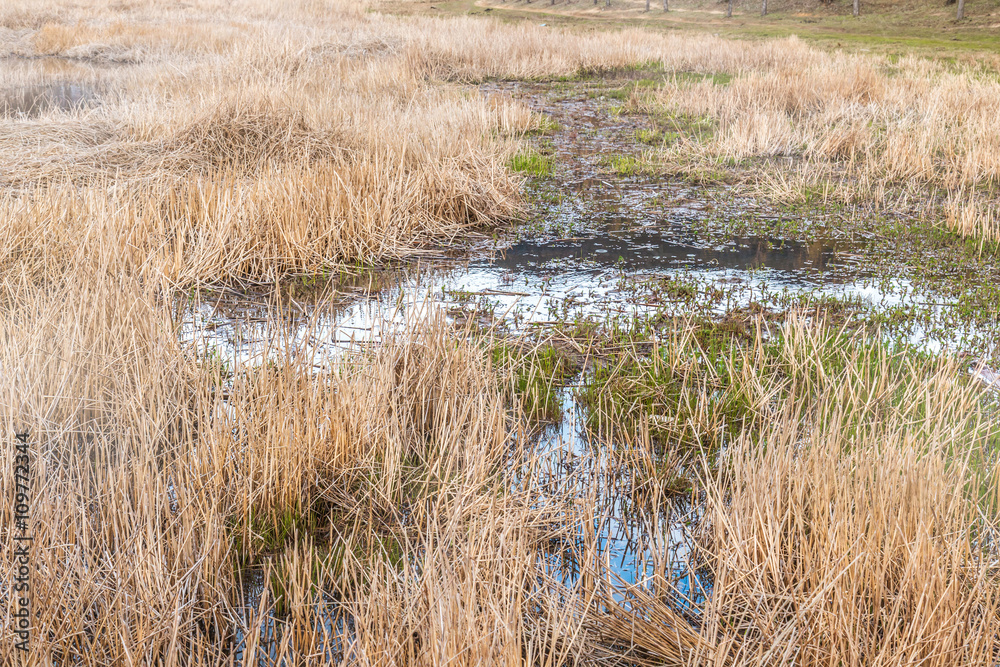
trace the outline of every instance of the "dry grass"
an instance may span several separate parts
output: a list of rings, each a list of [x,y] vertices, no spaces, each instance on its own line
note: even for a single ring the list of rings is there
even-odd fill
[[[0,8],[2,49],[18,56],[52,55],[61,65],[5,69],[3,88],[78,78],[102,95],[97,107],[0,120],[0,279],[0,424],[31,431],[33,652],[25,658],[14,650],[9,615],[0,617],[0,663],[114,665],[316,664],[387,665],[522,664],[830,665],[993,664],[997,641],[995,418],[953,365],[891,355],[867,338],[847,339],[799,321],[788,324],[778,360],[761,352],[771,339],[756,335],[726,372],[754,417],[729,442],[722,465],[702,473],[706,496],[697,556],[713,578],[709,599],[683,610],[670,603],[671,584],[661,579],[618,596],[594,525],[613,519],[599,502],[607,480],[589,473],[553,480],[527,434],[530,425],[484,347],[431,318],[380,344],[329,359],[290,351],[293,334],[278,325],[258,364],[234,367],[181,345],[162,286],[316,273],[336,262],[385,258],[449,238],[517,211],[516,182],[504,166],[518,135],[535,122],[521,106],[435,82],[562,74],[660,62],[669,70],[737,73],[731,86],[674,85],[661,101],[725,119],[710,143],[687,148],[707,161],[726,151],[773,156],[802,140],[851,187],[938,186],[959,195],[993,184],[992,158],[969,142],[987,126],[989,81],[907,60],[891,78],[878,60],[825,55],[794,41],[753,43],[647,33],[580,34],[467,20],[396,19],[363,12],[361,5],[198,4],[185,8],[152,3],[59,7],[21,0]],[[680,389],[659,404],[670,432],[715,435],[722,421],[705,403],[721,375],[692,362],[691,337],[682,331],[664,358]],[[8,544],[13,534],[14,440],[4,435],[0,449],[0,533]],[[948,112],[905,107],[898,85],[926,69],[925,102],[947,101]],[[822,143],[820,117],[834,119],[841,102],[850,142]],[[635,438],[633,469],[655,468],[647,437]],[[758,109],[761,135],[740,131],[739,109]],[[0,554],[0,574],[9,592],[16,562],[10,549]],[[794,68],[816,73],[816,89],[778,76]],[[862,180],[879,158],[892,178]],[[583,456],[591,473],[602,468],[597,447]]]
[[[3,194],[0,216],[4,239],[0,255],[29,264],[41,278],[94,259],[130,274],[182,285],[239,280],[268,282],[290,274],[314,274],[342,262],[379,262],[510,217],[519,209],[518,180],[505,166],[515,138],[536,122],[522,106],[428,83],[426,72],[411,63],[398,38],[356,11],[330,11],[313,25],[304,25],[305,9],[297,6],[245,23],[235,21],[239,7],[217,17],[212,6],[200,7],[196,17],[174,14],[154,4],[117,13],[104,9],[102,18],[74,18],[71,10],[56,23],[8,31],[8,51],[30,57],[52,55],[63,68],[13,67],[0,85],[14,92],[70,82],[96,98],[80,110],[50,110],[35,118],[8,117],[0,121]]]
[[[744,163],[747,178],[763,196],[794,201],[808,196],[898,210],[917,211],[941,217],[957,232],[996,241],[1000,236],[992,211],[1000,178],[1000,145],[996,144],[1000,86],[995,71],[981,68],[977,62],[954,66],[910,56],[893,62],[884,57],[813,52],[810,57],[781,62],[766,68],[740,67],[723,71],[736,75],[731,83],[719,84],[712,81],[669,80],[652,107],[668,114],[667,126],[703,119],[714,127],[709,137],[680,138],[660,154],[668,169],[713,168],[722,163]]]
[[[712,602],[705,611],[706,631],[737,662],[756,664],[943,665],[991,664],[994,659],[1000,612],[992,542],[997,518],[978,501],[984,488],[991,497],[993,417],[981,411],[978,388],[956,381],[956,368],[943,363],[924,372],[914,365],[894,363],[891,356],[858,340],[832,345],[828,334],[801,328],[790,340],[787,355],[796,372],[793,388],[779,409],[782,414],[759,440],[743,439],[729,452],[725,491],[718,485],[709,493],[715,580]],[[822,370],[842,366],[843,370],[827,375]]]
[[[897,205],[925,204],[933,187],[954,229],[994,239],[996,226],[989,211],[1000,165],[993,139],[998,83],[991,77],[910,57],[894,64],[880,58],[822,53],[795,40],[740,42],[712,37],[645,32],[583,33],[470,19],[393,18],[363,11],[362,5],[304,3],[275,7],[252,2],[222,7],[205,1],[182,11],[151,2],[95,10],[22,1],[4,6],[0,46],[17,64],[0,75],[0,89],[19,90],[58,83],[76,83],[97,99],[84,109],[46,112],[37,118],[0,120],[1,257],[29,263],[41,277],[95,257],[150,280],[186,285],[237,280],[267,282],[292,274],[315,274],[339,262],[376,262],[467,234],[469,230],[509,218],[519,210],[518,180],[505,168],[518,136],[537,122],[523,106],[433,82],[565,75],[654,64],[668,72],[734,73],[731,85],[667,83],[657,105],[679,116],[710,117],[719,128],[708,142],[679,142],[664,153],[670,169],[711,166],[721,159],[792,157],[798,168],[757,179],[763,193],[782,198],[820,189],[829,196]],[[43,57],[39,66],[20,59]]]
[[[18,307],[2,316],[3,423],[31,431],[33,486],[33,611],[31,664],[223,664],[237,658],[236,650],[295,661],[326,653],[354,664],[521,663],[526,657],[561,664],[575,646],[573,617],[544,618],[528,613],[545,604],[536,564],[545,544],[569,528],[552,523],[554,508],[533,508],[522,495],[506,493],[515,424],[482,351],[451,338],[437,321],[373,351],[357,350],[332,361],[331,371],[315,371],[314,360],[263,353],[274,361],[228,373],[213,361],[198,360],[178,344],[168,316],[133,281],[77,278],[48,294],[20,293]],[[271,562],[257,609],[246,610],[238,568]],[[19,658],[6,623],[0,631],[0,655],[5,665]],[[5,493],[0,508],[5,539],[12,537],[12,499]],[[13,488],[13,448],[4,446],[3,488]],[[270,617],[278,637],[262,643],[259,628]],[[16,561],[5,551],[0,569],[9,582]],[[350,626],[330,621],[350,617]]]
[[[642,664],[707,665],[990,665],[995,661],[1000,615],[1000,592],[996,570],[995,415],[984,411],[979,388],[962,381],[953,364],[920,362],[907,355],[892,354],[866,337],[856,338],[794,320],[787,324],[779,356],[764,355],[761,346],[751,347],[733,363],[760,369],[741,386],[757,397],[760,429],[747,429],[728,447],[717,473],[705,468],[706,507],[701,522],[700,561],[710,573],[712,587],[706,603],[685,612],[676,606],[672,583],[660,576],[650,587],[616,586],[631,599],[627,606],[605,594],[606,611],[592,610],[588,622],[608,650],[625,648]]]
[[[33,471],[33,664],[228,664],[245,650],[267,665],[319,656],[349,664],[584,664],[612,659],[642,664],[819,665],[992,664],[1000,618],[993,535],[996,527],[995,424],[980,395],[949,363],[929,363],[804,322],[787,323],[779,350],[759,338],[732,357],[727,376],[737,383],[755,417],[729,445],[721,465],[702,474],[706,495],[696,559],[710,574],[712,589],[706,602],[682,609],[662,568],[649,589],[614,582],[594,528],[616,516],[604,498],[600,447],[585,455],[587,472],[552,478],[529,443],[527,423],[481,345],[456,336],[434,318],[373,348],[331,357],[292,354],[280,325],[255,364],[233,368],[179,345],[167,307],[135,280],[101,275],[78,274],[43,293],[26,282],[5,287],[17,302],[0,317],[0,404],[8,429],[30,429]],[[3,488],[13,488],[13,445],[3,447]],[[11,537],[11,493],[0,499],[4,537]],[[17,659],[6,624],[0,632],[4,662]],[[264,571],[248,596],[243,570]],[[9,583],[15,562],[5,551],[0,570]]]

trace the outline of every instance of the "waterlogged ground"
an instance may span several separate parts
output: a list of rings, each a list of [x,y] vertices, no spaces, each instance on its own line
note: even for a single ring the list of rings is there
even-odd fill
[[[525,173],[529,210],[528,220],[480,241],[388,269],[344,269],[339,276],[309,278],[285,288],[281,294],[205,293],[185,317],[185,336],[204,340],[208,350],[239,360],[268,333],[255,324],[277,308],[293,324],[319,308],[322,316],[309,332],[308,343],[329,348],[365,339],[376,340],[387,330],[403,324],[414,310],[440,305],[458,322],[474,318],[477,324],[511,334],[582,322],[627,326],[653,318],[702,316],[717,319],[758,313],[778,318],[790,308],[819,309],[828,315],[882,328],[886,337],[934,352],[965,353],[992,363],[999,353],[1000,264],[993,256],[934,228],[930,223],[825,206],[793,209],[751,199],[723,183],[697,185],[648,173],[651,150],[676,122],[623,112],[629,97],[655,85],[654,73],[629,73],[627,77],[548,83],[496,83],[483,86],[484,94],[516,97],[549,119],[549,129],[529,139],[532,148],[515,157],[513,167]]]
[[[663,121],[622,111],[628,97],[649,84],[631,73],[628,77],[551,83],[495,83],[482,87],[486,95],[513,95],[550,119],[547,130],[530,138],[531,148],[514,159],[513,167],[525,172],[529,219],[465,247],[444,249],[404,265],[379,269],[343,269],[339,275],[295,281],[274,292],[203,291],[178,308],[182,334],[206,356],[218,358],[229,368],[291,351],[324,366],[346,347],[375,343],[432,311],[443,309],[454,324],[483,336],[510,355],[527,341],[545,341],[555,360],[540,366],[550,371],[551,394],[537,401],[537,446],[547,461],[544,472],[530,483],[557,496],[574,487],[594,505],[593,524],[614,574],[627,583],[641,582],[655,574],[673,580],[680,608],[698,604],[712,587],[692,560],[699,510],[696,490],[684,479],[649,488],[647,479],[610,452],[620,440],[601,436],[590,414],[602,364],[630,331],[644,337],[681,319],[727,326],[727,331],[744,332],[755,326],[778,327],[793,308],[848,328],[877,327],[888,341],[934,353],[968,355],[986,382],[996,364],[1000,269],[992,256],[935,229],[930,223],[831,207],[781,208],[748,198],[724,182],[698,185],[649,173],[651,137],[664,136]],[[264,583],[260,570],[247,572],[247,605],[255,606]],[[275,344],[274,314],[287,328],[283,343]]]
[[[94,64],[78,64],[55,58],[46,58],[30,61],[14,58],[0,59],[4,68],[4,73],[15,85],[0,86],[0,118],[30,119],[35,118],[46,112],[84,110],[100,103],[100,94],[98,88],[92,81],[96,72],[107,67]],[[43,83],[17,84],[19,77],[34,78],[41,73],[47,81]]]

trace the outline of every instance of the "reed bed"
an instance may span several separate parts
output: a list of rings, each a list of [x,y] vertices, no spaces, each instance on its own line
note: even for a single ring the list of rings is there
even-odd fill
[[[538,126],[538,118],[506,96],[486,96],[450,85],[493,78],[537,78],[651,67],[667,74],[656,109],[712,119],[719,127],[708,142],[681,140],[662,153],[668,169],[683,170],[728,159],[792,157],[798,168],[756,178],[763,194],[785,198],[806,188],[879,203],[927,201],[927,187],[941,188],[949,205],[942,212],[960,232],[995,236],[988,208],[997,174],[992,141],[997,83],[971,66],[951,70],[927,60],[824,53],[793,39],[753,42],[635,30],[590,33],[462,18],[389,17],[361,3],[196,3],[184,10],[153,2],[124,5],[58,5],[23,0],[6,4],[0,15],[0,49],[13,65],[0,74],[0,89],[12,94],[56,84],[80,86],[82,108],[48,109],[35,117],[9,116],[0,120],[0,257],[30,265],[40,279],[96,257],[144,279],[185,286],[236,281],[269,282],[290,275],[317,274],[343,262],[375,263],[453,240],[516,215],[522,208],[517,177],[507,168],[523,133]],[[674,72],[735,75],[730,85],[670,81]]]
[[[30,266],[40,279],[91,261],[150,281],[183,286],[237,281],[268,282],[290,275],[318,274],[344,262],[378,263],[509,219],[521,208],[517,177],[505,167],[516,138],[537,121],[521,105],[428,83],[426,73],[410,65],[392,35],[355,35],[366,28],[362,15],[350,7],[317,8],[317,25],[306,26],[301,6],[237,25],[235,10],[203,5],[195,19],[172,14],[155,4],[116,14],[105,7],[84,19],[67,15],[33,28],[7,28],[6,46],[19,66],[5,72],[2,87],[14,93],[65,84],[78,86],[84,96],[79,108],[51,108],[34,117],[12,114],[0,121],[3,197],[0,212],[5,266],[13,259]],[[65,64],[61,69],[24,65],[24,57]],[[14,6],[6,9],[8,26],[25,20]]]
[[[168,287],[226,281],[270,281],[351,261],[375,261],[441,242],[517,213],[517,182],[505,163],[537,119],[510,99],[485,97],[455,85],[490,77],[553,76],[656,64],[670,71],[735,72],[731,85],[667,84],[662,104],[705,104],[745,92],[717,109],[774,108],[801,123],[830,99],[850,98],[851,108],[895,123],[867,145],[861,123],[855,152],[828,153],[859,170],[921,119],[894,115],[903,102],[895,83],[925,68],[929,90],[942,85],[969,121],[961,136],[986,125],[988,78],[905,59],[891,77],[876,58],[823,54],[795,40],[753,43],[635,31],[589,34],[461,19],[399,19],[365,11],[363,4],[143,3],[62,6],[19,0],[0,7],[2,53],[60,64],[4,70],[4,90],[77,78],[99,96],[82,107],[0,119],[0,342],[0,535],[8,545],[14,534],[14,430],[31,432],[32,642],[28,656],[15,649],[11,593],[17,565],[12,549],[0,553],[0,663],[73,665],[366,664],[990,665],[998,651],[996,420],[989,401],[954,363],[891,350],[876,336],[853,335],[791,317],[782,330],[752,332],[708,364],[696,335],[682,328],[653,346],[655,358],[633,346],[609,388],[644,393],[631,407],[593,396],[601,433],[630,435],[617,459],[594,443],[565,478],[556,477],[532,439],[537,420],[553,417],[548,394],[572,371],[527,341],[504,354],[431,315],[392,337],[334,356],[301,348],[276,313],[255,361],[241,365],[181,343]],[[690,559],[711,582],[705,599],[687,601],[666,570],[636,586],[615,579],[597,527],[622,519],[603,495],[624,467],[653,515],[670,491],[662,460],[690,469],[701,461],[693,494],[701,519]],[[904,141],[889,171],[894,179],[982,195],[993,177],[988,157],[959,142],[918,170]],[[854,77],[817,76],[817,91],[791,81],[784,107],[774,107],[773,76],[793,66],[820,73],[842,67]],[[742,145],[752,157],[771,141],[726,144],[724,123],[709,142],[690,149],[705,160]],[[678,455],[680,443],[713,448],[714,461]],[[516,349],[534,350],[529,372],[510,359]]]
[[[532,443],[533,413],[522,410],[514,374],[493,365],[489,346],[449,328],[434,314],[380,343],[331,356],[295,348],[278,318],[254,361],[238,366],[179,343],[169,304],[136,279],[77,274],[43,292],[27,280],[5,287],[16,299],[0,318],[3,422],[32,436],[32,664],[277,664],[321,659],[342,664],[546,664],[813,665],[992,664],[999,621],[994,535],[996,530],[995,417],[981,393],[953,364],[892,351],[876,341],[792,318],[783,329],[732,348],[725,373],[681,363],[697,344],[685,331],[657,344],[682,351],[671,372],[683,377],[694,399],[721,381],[742,393],[745,415],[711,464],[687,456],[677,464],[701,470],[693,500],[701,507],[690,563],[710,585],[703,600],[682,604],[668,553],[651,555],[660,565],[651,579],[627,585],[611,573],[600,526],[633,519],[618,513],[607,490],[625,488],[640,511],[655,516],[672,491],[656,488],[662,457],[676,457],[670,434],[655,449],[649,438],[631,440],[620,456],[595,443],[560,473]],[[8,615],[0,627],[0,659],[10,665],[19,660]],[[13,488],[13,438],[4,439],[2,488]],[[0,499],[4,539],[14,535],[12,493]],[[0,556],[0,572],[9,591],[17,562],[9,551]]]
[[[736,77],[728,81],[669,78],[648,109],[660,114],[675,139],[654,157],[669,170],[725,169],[735,173],[761,195],[783,201],[805,200],[857,204],[868,210],[920,213],[941,221],[958,233],[991,241],[1000,239],[993,213],[1000,176],[996,127],[1000,86],[994,68],[979,62],[951,64],[910,56],[892,60],[882,56],[817,52],[811,62],[778,63],[766,69],[737,68],[724,71]],[[683,129],[698,121],[711,129],[696,135]]]
[[[570,529],[554,521],[561,506],[533,507],[524,494],[511,494],[507,459],[518,456],[516,426],[487,357],[478,348],[449,335],[439,321],[421,322],[419,329],[371,350],[358,349],[316,367],[320,359],[282,355],[279,339],[261,349],[260,363],[231,370],[178,344],[168,309],[134,280],[77,277],[45,294],[25,287],[15,308],[2,316],[3,423],[31,433],[33,557],[31,654],[17,652],[8,615],[0,628],[0,662],[42,664],[284,664],[323,657],[352,664],[539,663],[563,664],[577,648],[573,617],[536,615],[549,593],[536,581],[545,545]],[[0,507],[5,543],[14,535],[12,498],[5,493]],[[13,488],[13,451],[5,440],[3,489]],[[17,561],[6,552],[0,569],[9,592]],[[267,568],[255,594],[244,584],[257,568]]]
[[[729,370],[749,399],[748,425],[724,449],[714,472],[706,464],[701,479],[706,498],[695,560],[712,584],[704,604],[677,605],[683,591],[659,572],[643,586],[625,585],[606,573],[607,593],[585,612],[585,626],[598,636],[603,651],[624,651],[638,664],[707,665],[910,665],[993,664],[1000,613],[996,569],[996,403],[982,403],[982,389],[964,380],[952,361],[924,361],[906,351],[892,351],[861,334],[848,334],[792,317],[777,340],[762,341],[731,357]]]
[[[725,492],[717,484],[710,489],[708,510],[716,588],[705,614],[707,635],[721,638],[717,645],[735,661],[750,664],[988,664],[995,660],[998,607],[993,536],[996,529],[994,443],[997,430],[994,416],[982,408],[980,388],[958,379],[955,365],[943,361],[925,365],[861,339],[837,340],[833,334],[794,325],[783,355],[791,370],[786,398],[776,407],[781,415],[756,438],[741,438],[728,454]]]

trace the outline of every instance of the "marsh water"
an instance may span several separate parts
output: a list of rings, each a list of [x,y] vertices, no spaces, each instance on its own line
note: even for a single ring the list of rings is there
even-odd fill
[[[612,156],[635,156],[650,148],[637,138],[651,123],[641,115],[621,113],[615,92],[628,83],[602,82],[599,86],[510,83],[493,83],[481,88],[485,95],[512,96],[551,118],[556,129],[532,140],[552,163],[551,173],[526,180],[527,219],[456,248],[438,248],[391,268],[346,271],[332,278],[310,279],[293,291],[208,291],[181,306],[180,335],[204,354],[217,356],[231,367],[258,362],[267,354],[282,353],[273,341],[327,361],[346,348],[376,343],[435,310],[457,325],[468,325],[504,336],[522,336],[578,321],[608,323],[625,328],[648,317],[725,317],[755,308],[758,314],[828,302],[881,316],[919,307],[921,314],[895,335],[908,343],[934,351],[948,350],[988,356],[991,334],[952,317],[962,298],[952,293],[929,293],[905,271],[886,271],[874,266],[868,238],[821,227],[823,221],[807,213],[795,222],[797,233],[787,234],[788,214],[738,196],[726,186],[707,186],[614,170]],[[656,575],[669,578],[682,606],[702,601],[712,586],[691,561],[700,507],[683,497],[642,510],[630,502],[624,475],[619,482],[602,484],[594,533],[613,573],[631,585]],[[596,452],[576,388],[586,379],[577,375],[558,390],[559,415],[535,434],[551,480],[585,480],[607,464]],[[0,115],[30,118],[53,110],[74,111],[98,102],[95,87],[68,81],[0,91]],[[260,568],[245,572],[245,606],[255,608],[266,583]],[[749,225],[728,224],[734,216],[752,219]],[[275,322],[286,328],[276,339]],[[330,624],[342,623],[331,610]]]
[[[642,151],[634,135],[646,123],[641,117],[608,113],[609,100],[588,92],[571,93],[543,85],[491,84],[486,94],[513,95],[552,117],[561,130],[542,136],[540,143],[553,162],[552,173],[526,183],[530,213],[528,220],[458,248],[444,248],[392,268],[351,272],[283,293],[210,293],[184,312],[182,334],[205,354],[217,355],[234,365],[259,362],[264,355],[288,352],[273,346],[275,320],[287,326],[283,342],[323,363],[347,348],[376,343],[436,310],[458,326],[470,326],[500,336],[524,336],[581,320],[626,327],[650,317],[726,317],[752,309],[764,313],[824,303],[881,316],[919,308],[922,315],[891,335],[904,342],[933,351],[986,353],[989,335],[951,317],[961,300],[953,294],[931,293],[915,284],[910,273],[875,267],[867,238],[834,230],[796,235],[744,232],[740,229],[781,229],[785,215],[718,187],[711,190],[680,181],[609,172],[608,155]],[[582,497],[598,477],[593,530],[606,563],[625,585],[668,580],[678,607],[695,607],[710,594],[711,581],[699,570],[694,547],[701,505],[683,496],[639,507],[631,497],[627,470],[611,471],[586,425],[586,410],[576,391],[587,378],[578,374],[558,390],[559,416],[538,430],[536,446],[546,463],[548,480],[563,492],[575,485]],[[260,569],[245,572],[246,607],[255,608],[266,583]],[[753,225],[739,227],[725,224],[732,214],[753,218]],[[329,625],[345,623],[329,599]],[[819,224],[807,217],[795,223],[806,228]]]
[[[789,216],[720,187],[708,188],[673,179],[613,173],[608,167],[608,156],[636,154],[646,149],[635,137],[649,122],[640,116],[609,112],[609,100],[586,89],[567,89],[546,84],[496,83],[483,88],[487,95],[512,95],[553,119],[559,129],[536,140],[552,160],[552,172],[542,178],[529,178],[526,186],[529,214],[527,220],[459,247],[440,249],[400,266],[308,282],[311,287],[282,300],[271,294],[244,293],[209,295],[186,314],[184,336],[240,364],[260,353],[257,343],[270,337],[263,324],[278,309],[286,321],[305,321],[310,314],[321,313],[294,343],[320,350],[380,339],[386,333],[404,326],[416,311],[441,308],[455,321],[470,320],[499,332],[518,334],[580,319],[625,325],[647,316],[721,316],[753,306],[773,312],[825,302],[881,315],[919,307],[921,315],[893,334],[909,343],[936,352],[944,350],[985,354],[992,339],[950,316],[958,300],[954,294],[935,293],[913,283],[910,273],[874,266],[868,238],[827,225],[822,231],[791,235],[780,232]],[[823,221],[804,215],[794,221],[799,229],[819,228]],[[728,224],[736,216],[752,220],[750,226]]]
[[[94,89],[84,84],[72,82],[57,82],[48,84],[16,87],[0,93],[0,116],[18,116],[31,118],[52,110],[69,110],[80,109],[95,102],[98,97]]]
[[[80,108],[94,100],[96,96],[92,90],[85,86],[73,83],[54,83],[49,85],[39,86],[26,86],[8,91],[0,98],[0,116],[24,116],[33,117],[52,109],[68,110]]]

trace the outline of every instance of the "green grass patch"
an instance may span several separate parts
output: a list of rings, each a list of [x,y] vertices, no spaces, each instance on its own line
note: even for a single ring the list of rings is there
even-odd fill
[[[665,110],[651,116],[652,120],[661,126],[661,131],[674,133],[678,138],[683,137],[696,141],[705,141],[713,137],[717,128],[717,122],[710,117],[693,115],[675,112],[670,110]]]
[[[555,133],[562,129],[559,123],[547,114],[536,114],[536,125],[534,129],[529,132],[529,134],[538,135],[543,135]]]
[[[537,177],[543,177],[551,175],[553,170],[554,162],[553,158],[542,154],[532,149],[524,149],[514,154],[510,161],[509,166],[512,171],[526,174]]]
[[[678,133],[655,128],[653,129],[642,129],[637,131],[635,135],[636,140],[641,143],[649,145],[666,146],[671,145],[681,138]]]
[[[612,156],[609,160],[609,165],[614,173],[625,176],[634,176],[643,173],[648,170],[641,160],[633,156],[620,155],[618,156]]]
[[[688,72],[679,71],[672,74],[675,83],[682,84],[700,83],[706,81],[710,81],[713,85],[722,86],[727,86],[731,84],[734,78],[732,74],[721,72],[708,73]]]

